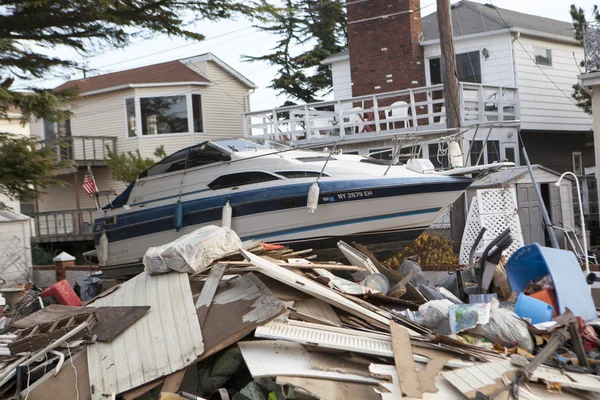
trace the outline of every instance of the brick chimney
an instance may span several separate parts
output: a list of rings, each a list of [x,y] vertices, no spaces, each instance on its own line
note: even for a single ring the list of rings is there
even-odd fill
[[[371,0],[367,1],[347,0],[348,43],[350,55],[351,78],[353,83],[352,96],[367,95],[411,88],[425,86],[424,55],[422,46],[418,43],[422,28],[420,9],[420,0]]]

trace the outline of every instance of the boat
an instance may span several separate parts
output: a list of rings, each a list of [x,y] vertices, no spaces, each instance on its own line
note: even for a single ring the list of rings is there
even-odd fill
[[[174,153],[146,170],[119,196],[96,215],[94,225],[96,248],[100,266],[116,266],[141,262],[143,255],[149,247],[165,244],[206,225],[230,225],[242,240],[255,239],[292,246],[296,249],[308,248],[324,250],[334,248],[340,239],[358,241],[364,244],[388,245],[398,249],[416,238],[451,204],[468,188],[473,179],[435,172],[429,160],[411,159],[405,165],[332,151],[322,152],[292,147],[282,143],[264,139],[234,139],[209,140]],[[222,221],[223,209],[231,206],[231,221]]]

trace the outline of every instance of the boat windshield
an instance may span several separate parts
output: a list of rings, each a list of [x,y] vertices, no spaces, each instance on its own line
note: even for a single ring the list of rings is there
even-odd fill
[[[249,138],[245,139],[218,140],[211,142],[215,145],[229,152],[257,151],[262,150],[270,150],[279,151],[291,149],[291,147],[283,143],[267,139],[258,139]]]

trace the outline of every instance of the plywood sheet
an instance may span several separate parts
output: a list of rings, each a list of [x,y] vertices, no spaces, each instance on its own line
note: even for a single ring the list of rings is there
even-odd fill
[[[203,359],[225,348],[246,336],[258,326],[270,321],[285,312],[285,304],[278,299],[254,274],[250,273],[232,279],[220,285],[209,308],[205,306],[198,309],[198,316],[206,314],[206,319],[202,327],[203,338],[206,351],[201,357]]]
[[[340,381],[357,382],[376,384],[377,380],[366,376],[327,370],[327,371],[315,369],[310,365],[313,358],[313,353],[308,352],[305,347],[297,343],[282,341],[269,341],[255,341],[243,342],[237,343],[240,349],[245,362],[250,372],[254,378],[274,376],[294,376],[336,380]]]
[[[77,399],[77,394],[79,394],[79,400],[91,400],[91,397],[86,350],[73,355],[73,365],[71,365],[71,360],[66,360],[61,370],[56,376],[52,376],[53,371],[48,373],[30,386],[28,395],[26,389],[21,393],[29,400],[53,400],[58,398],[69,399]]]
[[[87,349],[90,383],[94,388],[92,396],[93,400],[104,400],[113,393],[118,394],[175,372],[189,365],[203,352],[204,347],[187,273],[174,272],[155,276],[151,276],[144,272],[123,284],[119,290],[93,303],[93,307],[108,306],[151,306],[150,310],[132,326],[109,343],[97,343],[90,345]]]

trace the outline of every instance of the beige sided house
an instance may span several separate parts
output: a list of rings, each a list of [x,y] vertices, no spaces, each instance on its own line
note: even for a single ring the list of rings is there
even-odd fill
[[[6,115],[7,116],[0,116],[0,133],[6,133],[14,135],[23,135],[25,136],[29,135],[29,128],[28,124],[22,125],[20,120],[21,116],[20,110],[16,109],[8,109]],[[13,211],[19,213],[21,212],[21,205],[19,201],[10,199],[6,196],[0,195],[0,202],[3,203]]]
[[[82,188],[87,164],[91,165],[99,191],[115,192],[102,196],[101,203],[106,203],[125,188],[126,184],[113,180],[105,161],[106,146],[120,153],[139,150],[142,156],[152,157],[155,149],[163,144],[167,154],[206,140],[227,137],[238,137],[242,135],[242,113],[249,111],[249,95],[255,85],[250,81],[211,53],[68,82],[58,86],[55,90],[77,88],[81,96],[68,106],[73,113],[72,119],[53,123],[42,120],[31,122],[31,135],[40,137],[44,145],[53,145],[58,137],[68,145],[57,148],[57,158],[73,160],[78,167],[64,171],[60,177],[68,186],[51,188],[37,200],[35,218],[36,222],[32,241],[39,243],[59,242],[59,248],[76,246],[70,250],[78,254],[91,245],[94,203]]]

